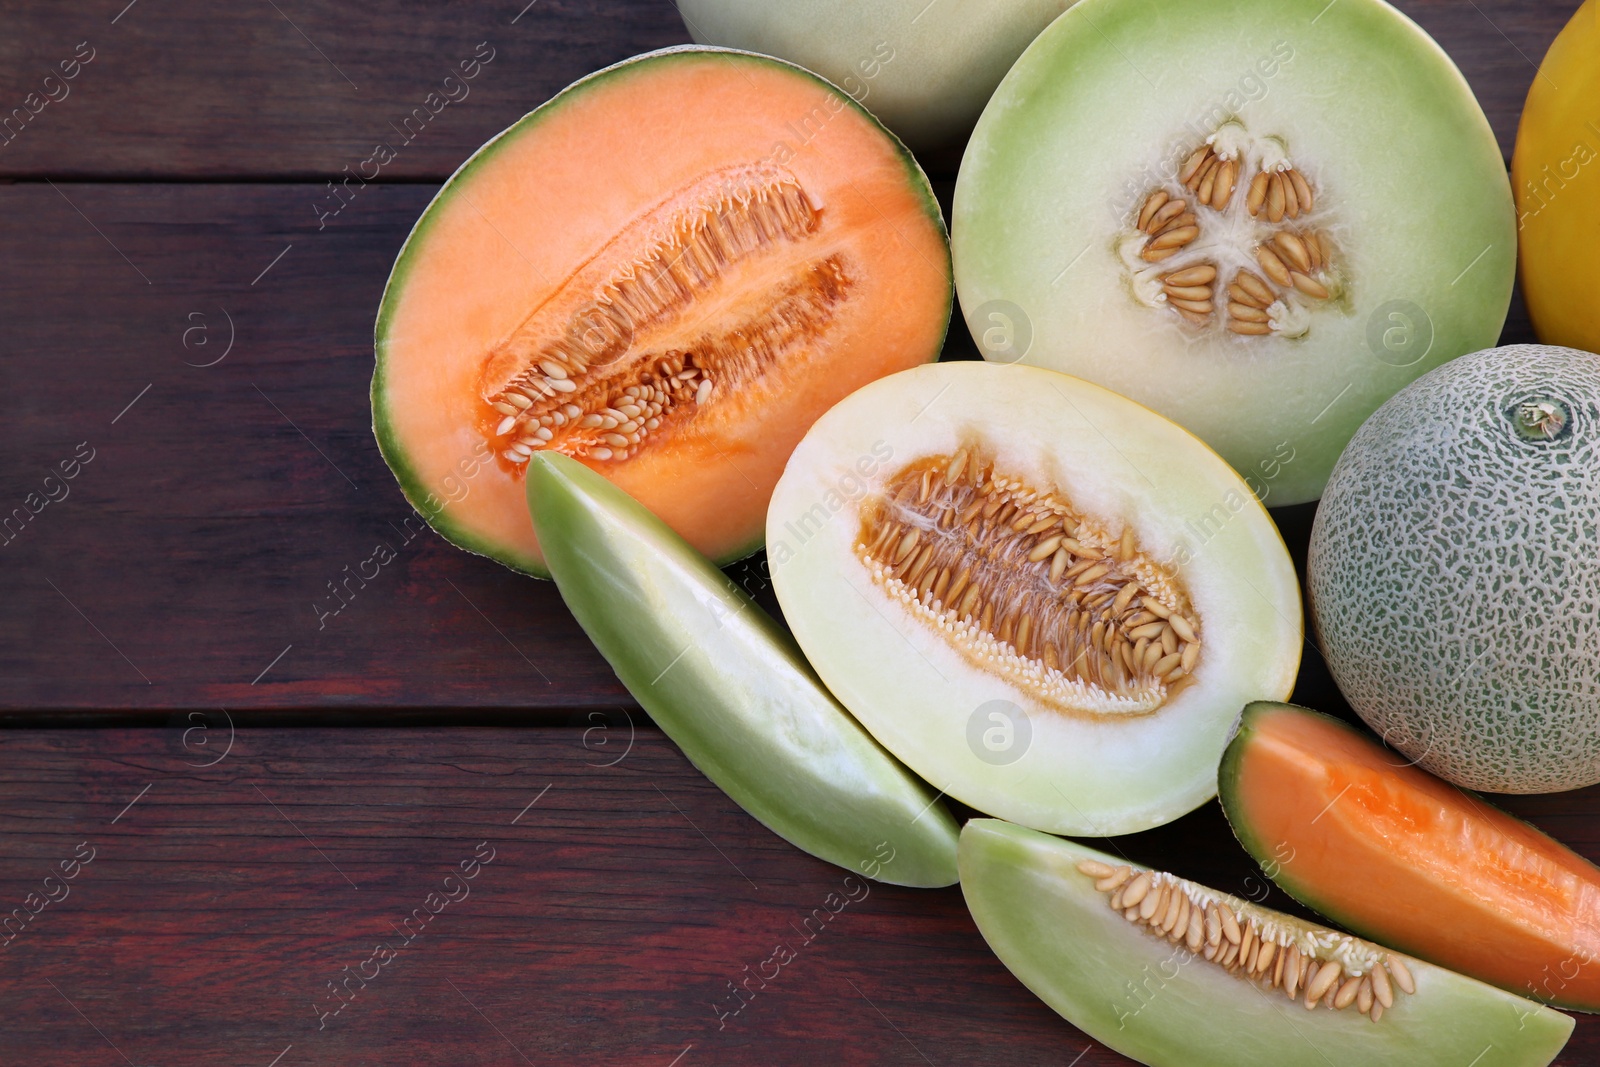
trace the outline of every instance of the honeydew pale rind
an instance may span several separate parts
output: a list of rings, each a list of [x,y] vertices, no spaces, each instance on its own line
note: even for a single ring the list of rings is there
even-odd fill
[[[957,825],[930,789],[889,756],[828,694],[780,626],[686,542],[613,484],[569,457],[544,451],[529,462],[528,503],[556,584],[577,620],[636,700],[699,769],[750,814],[793,845],[821,859],[891,884],[932,887],[954,883]]]
[[[959,854],[962,889],[976,924],[993,951],[1018,979],[1064,1018],[1096,1040],[1151,1067],[1280,1067],[1287,1064],[1349,1067],[1404,1063],[1408,1067],[1544,1067],[1561,1051],[1575,1024],[1565,1015],[1465,977],[1167,874],[1150,874],[1131,920],[1110,903],[1117,893],[1127,894],[1146,869],[1082,845],[993,820],[974,819],[962,831]],[[1167,914],[1144,917],[1136,909],[1164,887],[1167,901],[1190,913],[1181,929],[1162,934]],[[1251,979],[1238,962],[1223,966],[1235,930],[1241,947],[1260,964],[1262,933],[1274,947],[1266,965]],[[1288,977],[1298,961],[1300,977],[1290,997]],[[1317,975],[1332,962],[1335,966],[1317,990]],[[1219,916],[1225,908],[1234,923],[1229,931]],[[1303,950],[1311,950],[1318,960],[1314,973]],[[1381,1003],[1378,985],[1392,1004],[1374,1012]],[[1317,992],[1315,1011],[1304,1005]]]
[[[1339,461],[1317,514],[1308,551],[1307,586],[1322,648],[1339,689],[1367,724],[1421,766],[1465,788],[1514,793],[1552,792],[1600,783],[1600,510],[1600,355],[1550,346],[1516,345],[1474,353],[1451,362],[1394,396],[1362,426]]]
[[[911,155],[872,116],[824,79],[780,59],[690,45],[634,57],[580,80],[491,140],[462,165],[429,204],[397,257],[378,315],[372,399],[375,435],[406,496],[444,537],[523,572],[546,573],[523,499],[526,460],[534,451],[559,450],[601,470],[714,560],[729,562],[759,548],[767,500],[789,451],[818,413],[872,377],[938,357],[953,297],[943,220],[929,184]],[[789,125],[799,116],[816,117],[802,136]]]
[[[789,0],[783,3],[752,3],[747,0],[678,0],[678,7],[691,36],[701,43],[730,46],[783,57],[824,75],[857,100],[909,144],[920,150],[951,144],[966,134],[1011,64],[1042,29],[1071,4],[1071,0],[946,0],[931,5],[925,0]]]
[[[1277,530],[1236,473],[1181,427],[1093,384],[1036,368],[961,361],[921,367],[884,378],[852,395],[821,418],[795,451],[776,490],[768,518],[768,560],[785,618],[824,683],[882,744],[933,786],[981,811],[1052,832],[1099,836],[1131,832],[1171,821],[1215,795],[1217,762],[1242,704],[1292,689],[1302,643],[1298,582]]]
[[[1366,416],[1403,385],[1450,358],[1494,344],[1509,306],[1517,241],[1509,181],[1493,133],[1459,71],[1426,33],[1381,0],[1083,0],[1040,35],[998,88],[968,144],[955,192],[952,231],[959,297],[974,337],[997,337],[987,354],[1081,375],[1147,405],[1190,429],[1284,505],[1317,498],[1341,449]]]

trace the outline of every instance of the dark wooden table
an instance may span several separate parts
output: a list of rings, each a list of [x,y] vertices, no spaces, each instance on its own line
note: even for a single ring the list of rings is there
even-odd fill
[[[0,946],[0,1064],[653,1064],[1123,1064],[1035,1001],[988,953],[955,891],[920,892],[876,886],[807,941],[802,922],[844,878],[768,834],[698,775],[632,705],[552,589],[408,530],[409,510],[373,445],[367,403],[373,313],[393,256],[436,187],[473,148],[573,79],[603,64],[687,37],[666,0],[330,4],[291,0],[231,5],[113,0],[74,5],[15,0],[0,4],[0,115],[9,114],[65,59],[81,62],[68,88],[0,144],[0,514],[22,505],[61,461],[91,455],[62,495],[0,543],[0,915],[22,906],[61,862],[79,859],[78,877]],[[1440,39],[1473,83],[1508,154],[1523,95],[1574,0],[1408,0],[1401,6]],[[1211,805],[1174,825],[1118,842],[1131,855],[1275,903]],[[328,190],[466,57],[493,49],[484,71],[335,216]],[[1600,794],[1593,790],[1507,803],[1592,858],[1600,858]],[[316,605],[382,542],[399,557],[321,626]],[[781,941],[798,957],[745,1004],[730,992]],[[1321,664],[1308,647],[1300,698],[1339,711]],[[1562,1064],[1600,1064],[1600,1027],[1583,1018]],[[1291,545],[1304,549],[1309,507],[1278,516]],[[770,597],[759,557],[732,570],[749,590]],[[947,198],[957,155],[926,160]],[[445,891],[456,897],[424,927],[409,917]],[[958,319],[950,354],[974,351]],[[1530,337],[1517,309],[1506,339]]]

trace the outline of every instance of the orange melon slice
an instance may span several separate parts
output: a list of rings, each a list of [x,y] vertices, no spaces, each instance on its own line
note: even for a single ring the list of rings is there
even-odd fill
[[[1248,706],[1219,771],[1219,797],[1236,836],[1272,879],[1294,897],[1358,934],[1533,999],[1585,1011],[1600,1011],[1600,869],[1539,830],[1432,776],[1340,720],[1288,705],[1260,702]]]
[[[520,571],[546,574],[523,495],[527,457],[542,448],[562,451],[607,476],[714,560],[727,563],[760,547],[767,501],[790,453],[813,421],[842,397],[880,376],[937,358],[953,298],[944,224],[926,178],[904,147],[846,95],[802,68],[750,53],[690,47],[639,56],[580,80],[488,143],[458,170],[427,208],[398,256],[378,314],[372,399],[375,435],[407,498],[444,537]]]

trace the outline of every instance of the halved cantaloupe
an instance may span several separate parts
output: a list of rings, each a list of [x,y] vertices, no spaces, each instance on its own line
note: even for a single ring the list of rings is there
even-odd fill
[[[444,537],[517,569],[545,573],[522,491],[527,456],[554,448],[598,470],[654,511],[704,554],[727,562],[759,547],[768,497],[792,449],[813,421],[839,399],[878,376],[936,358],[948,320],[952,292],[948,249],[939,211],[924,174],[903,147],[858,105],[821,78],[780,60],[721,49],[678,48],[636,57],[577,82],[484,146],[440,189],[398,256],[378,315],[372,396],[376,437],[408,498]]]
[[[1221,803],[1239,840],[1275,882],[1301,901],[1361,935],[1529,997],[1577,1010],[1600,1011],[1600,869],[1530,825],[1418,769],[1340,720],[1292,706],[1262,702],[1249,705],[1218,772]]]

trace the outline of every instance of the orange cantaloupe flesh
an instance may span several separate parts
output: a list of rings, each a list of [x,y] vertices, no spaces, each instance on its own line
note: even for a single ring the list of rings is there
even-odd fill
[[[948,248],[939,214],[924,177],[899,144],[841,92],[798,68],[742,53],[683,50],[635,60],[579,83],[484,148],[439,194],[398,260],[380,319],[374,402],[380,442],[414,504],[430,493],[444,509],[434,525],[458,543],[538,574],[543,569],[524,496],[524,468],[485,452],[485,370],[490,352],[567,282],[652,211],[725,167],[778,165],[792,174],[820,210],[820,225],[796,250],[736,263],[711,295],[666,326],[634,339],[635,350],[663,352],[757,311],[781,272],[837,255],[850,276],[850,290],[822,338],[789,368],[746,396],[719,395],[693,419],[692,431],[656,439],[620,463],[578,457],[645,504],[707,556],[727,562],[759,546],[768,499],[791,451],[818,416],[854,389],[886,374],[937,358],[952,300]]]
[[[1335,719],[1291,708],[1264,710],[1254,705],[1223,767],[1224,806],[1242,842],[1288,892],[1356,933],[1526,996],[1589,1011],[1600,1009],[1600,869],[1531,826],[1404,762],[1403,758]]]

